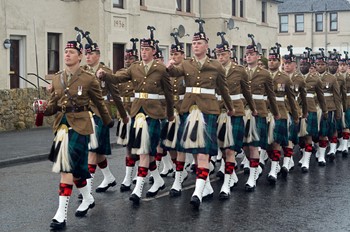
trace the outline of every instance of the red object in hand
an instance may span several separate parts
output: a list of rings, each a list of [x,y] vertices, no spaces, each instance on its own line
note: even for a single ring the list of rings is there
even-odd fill
[[[47,101],[45,100],[37,99],[39,100],[35,100],[33,104],[33,111],[37,114],[36,116],[35,125],[38,126],[42,126],[43,124],[44,111],[46,110],[47,105]]]

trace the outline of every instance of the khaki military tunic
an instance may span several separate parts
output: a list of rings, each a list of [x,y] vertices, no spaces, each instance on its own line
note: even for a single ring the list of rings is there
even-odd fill
[[[317,112],[317,104],[321,109],[324,114],[328,111],[327,108],[324,95],[323,93],[322,84],[318,74],[310,74],[310,73],[306,75],[305,81],[306,85],[305,84],[306,90],[307,110],[309,112]]]
[[[324,73],[319,75],[321,79],[322,83],[322,87],[324,94],[328,111],[335,111],[335,115],[337,119],[341,119],[341,103],[340,90],[338,82],[335,76],[334,76],[327,72]]]

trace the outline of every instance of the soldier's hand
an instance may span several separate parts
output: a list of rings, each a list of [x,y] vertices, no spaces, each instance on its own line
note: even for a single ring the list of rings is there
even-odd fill
[[[323,119],[328,119],[328,112],[323,112],[322,115]]]
[[[232,110],[227,112],[228,117],[229,116],[233,116],[235,111],[234,109]]]
[[[127,115],[124,119],[123,117],[123,123],[126,124],[129,122],[129,117]]]
[[[173,67],[175,63],[176,62],[172,59],[171,58],[168,62],[166,67],[169,69]]]
[[[295,119],[294,118],[294,122],[297,126],[299,123],[299,118]]]
[[[112,128],[114,125],[114,121],[113,119],[110,123],[109,122],[107,126],[110,128]]]
[[[280,116],[282,115],[278,114],[274,116],[275,120],[278,120],[282,117]]]
[[[169,117],[168,116],[168,121],[171,122],[175,120],[175,117],[173,116]]]
[[[252,113],[253,116],[258,116],[258,114],[257,110],[254,110]]]
[[[104,76],[105,78],[106,72],[102,69],[101,68],[97,71],[96,76],[101,80],[103,80]]]
[[[304,114],[303,113],[302,118],[307,118],[308,117],[308,113]]]

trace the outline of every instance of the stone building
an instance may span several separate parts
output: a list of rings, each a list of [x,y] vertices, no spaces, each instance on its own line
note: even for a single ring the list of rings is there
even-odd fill
[[[334,49],[342,53],[349,50],[350,34],[349,20],[350,16],[350,0],[285,0],[278,7],[279,23],[278,32],[278,39],[284,48],[280,50],[284,53],[287,53],[286,48],[289,45],[293,45],[295,54],[300,54],[308,47],[312,48],[313,52],[319,52],[319,48],[325,48],[325,53]]]
[[[226,37],[230,44],[236,46],[238,58],[242,58],[245,46],[249,43],[248,33],[254,33],[257,42],[261,45],[263,53],[276,42],[278,27],[277,4],[283,1],[276,0],[135,0],[0,0],[0,37],[3,44],[0,49],[0,89],[22,88],[47,85],[43,80],[37,81],[36,74],[45,79],[50,79],[50,75],[64,68],[63,51],[66,41],[75,38],[75,26],[91,33],[91,37],[101,47],[102,61],[115,71],[123,66],[123,53],[125,49],[131,46],[130,37],[144,38],[150,35],[146,29],[149,24],[156,28],[155,36],[160,42],[160,46],[167,60],[170,44],[173,43],[170,33],[179,30],[184,33],[180,41],[186,45],[186,55],[190,56],[192,34],[197,31],[198,27],[193,20],[200,17],[206,21],[205,30],[209,38],[210,47],[213,48],[220,41],[216,34],[219,30],[227,33]],[[228,23],[233,20],[234,25]],[[27,82],[19,77],[31,82]]]

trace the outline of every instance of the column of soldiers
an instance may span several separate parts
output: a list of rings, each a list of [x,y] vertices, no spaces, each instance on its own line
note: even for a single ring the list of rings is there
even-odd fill
[[[92,195],[93,180],[97,166],[101,169],[104,178],[101,184],[96,188],[96,192],[104,192],[117,184],[111,172],[106,157],[111,154],[109,139],[109,128],[113,126],[111,102],[117,106],[117,142],[126,147],[125,176],[120,188],[121,192],[132,191],[133,171],[138,161],[134,187],[129,198],[134,204],[139,204],[142,197],[145,178],[150,174],[153,180],[146,196],[153,197],[166,187],[162,177],[167,176],[174,165],[175,169],[174,180],[169,192],[170,197],[181,196],[183,182],[187,179],[186,156],[193,155],[196,178],[195,187],[190,202],[196,210],[205,199],[212,197],[214,191],[210,183],[211,157],[217,156],[219,149],[222,153],[223,181],[219,196],[222,200],[230,198],[232,189],[238,181],[236,170],[238,166],[236,156],[243,151],[249,175],[245,185],[245,191],[252,191],[256,188],[258,179],[262,175],[267,154],[271,164],[267,177],[271,184],[275,185],[280,172],[285,179],[294,166],[293,157],[296,147],[300,149],[302,157],[299,163],[304,174],[309,171],[312,154],[316,156],[319,166],[325,166],[327,161],[333,162],[337,152],[348,155],[350,132],[350,91],[349,60],[346,52],[344,58],[334,50],[327,58],[322,50],[314,57],[308,47],[301,57],[298,70],[292,46],[288,46],[289,54],[281,57],[279,44],[271,48],[266,69],[257,63],[261,60],[253,35],[249,34],[252,43],[246,47],[245,56],[246,67],[238,65],[222,32],[216,33],[222,39],[215,49],[216,60],[208,56],[208,37],[204,33],[204,20],[196,20],[200,30],[192,38],[193,59],[185,59],[183,46],[178,39],[178,34],[171,34],[176,42],[171,46],[169,63],[165,65],[153,33],[155,27],[148,27],[151,36],[140,40],[142,61],[138,61],[137,38],[130,39],[134,46],[125,52],[125,68],[114,73],[99,62],[100,52],[98,45],[91,40],[88,33],[82,34],[88,41],[85,47],[86,66],[79,66],[83,56],[81,35],[74,41],[69,41],[65,49],[65,59],[66,69],[56,74],[52,83],[52,94],[45,112],[47,116],[57,114],[54,126],[55,137],[50,156],[54,171],[62,174],[59,189],[59,206],[50,226],[54,229],[62,229],[66,227],[68,205],[74,183],[81,193],[82,202],[76,212],[77,217],[84,216],[96,204]],[[160,161],[170,154],[161,176],[159,171]]]

